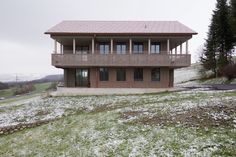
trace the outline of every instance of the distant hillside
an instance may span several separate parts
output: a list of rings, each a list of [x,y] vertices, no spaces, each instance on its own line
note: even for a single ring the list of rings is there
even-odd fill
[[[28,81],[19,81],[15,82],[17,81],[11,81],[5,82],[3,83],[10,85],[8,86],[13,86],[17,84],[21,84],[32,83],[40,83],[55,82],[59,82],[63,81],[63,75],[61,74],[55,74],[53,75],[48,75],[39,79],[32,80]]]
[[[63,75],[61,74],[58,74],[54,75],[48,75],[40,79],[29,81],[35,83],[50,82],[56,82],[63,81]]]

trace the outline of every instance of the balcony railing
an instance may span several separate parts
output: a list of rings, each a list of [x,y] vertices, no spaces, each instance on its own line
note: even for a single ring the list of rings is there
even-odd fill
[[[185,67],[190,65],[191,61],[191,55],[189,54],[52,54],[52,65],[58,67],[75,67],[80,66],[84,67],[93,66],[101,66],[105,67],[114,66],[133,67],[137,66],[150,67],[164,66],[173,67]]]

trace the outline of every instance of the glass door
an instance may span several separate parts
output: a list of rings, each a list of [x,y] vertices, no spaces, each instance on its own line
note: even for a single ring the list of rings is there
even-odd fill
[[[89,52],[89,47],[87,46],[78,46],[77,49],[76,53],[79,54],[88,54]]]
[[[90,86],[89,79],[89,69],[81,68],[77,69],[76,70],[76,86],[79,87],[88,87]]]

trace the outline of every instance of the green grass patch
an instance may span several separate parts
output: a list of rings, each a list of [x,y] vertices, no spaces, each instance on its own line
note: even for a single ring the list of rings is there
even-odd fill
[[[49,83],[39,83],[35,84],[35,88],[36,88],[34,92],[39,93],[46,91],[50,86],[51,84],[51,82],[47,82]]]
[[[0,97],[4,97],[4,98],[8,97],[13,96],[14,91],[12,90],[15,88],[12,88],[8,89],[0,90]]]

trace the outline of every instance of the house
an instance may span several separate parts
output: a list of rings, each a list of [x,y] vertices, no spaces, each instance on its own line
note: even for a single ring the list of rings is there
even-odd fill
[[[174,75],[174,69],[184,67],[190,66],[191,62],[191,56],[188,51],[188,40],[197,33],[191,29],[177,21],[64,21],[48,30],[45,34],[49,34],[54,41],[54,51],[52,55],[52,65],[58,68],[64,69],[64,86],[70,87],[112,88],[160,88],[173,87]]]

